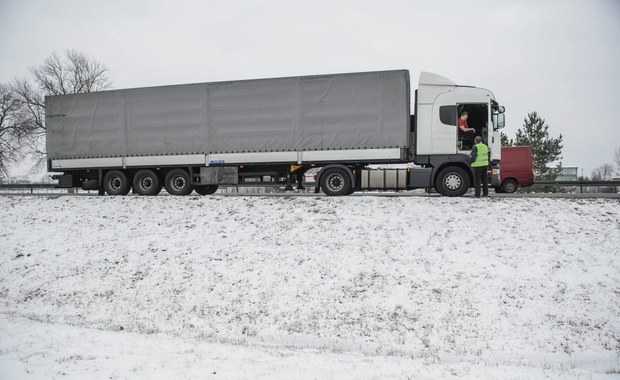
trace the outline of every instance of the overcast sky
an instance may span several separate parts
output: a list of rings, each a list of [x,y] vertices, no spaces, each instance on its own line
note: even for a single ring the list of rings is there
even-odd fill
[[[421,70],[435,72],[458,83],[490,89],[507,111],[507,133],[512,139],[527,113],[535,110],[546,119],[552,136],[564,135],[563,166],[579,166],[585,175],[604,163],[611,163],[614,149],[620,146],[620,106],[620,0],[541,0],[507,1],[485,0],[392,1],[198,0],[193,1],[135,0],[0,0],[0,83],[10,82],[14,77],[29,77],[28,68],[39,64],[52,53],[75,49],[106,65],[114,88],[122,88],[241,79],[394,69],[409,69],[415,86]]]

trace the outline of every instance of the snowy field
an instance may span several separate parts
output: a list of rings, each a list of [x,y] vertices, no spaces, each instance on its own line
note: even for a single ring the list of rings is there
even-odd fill
[[[237,197],[138,197],[57,197],[1,196],[0,211],[0,379],[432,379],[441,378],[530,379],[547,378],[586,379],[618,378],[620,371],[620,201],[607,199],[475,198],[354,196],[334,199],[323,196]]]

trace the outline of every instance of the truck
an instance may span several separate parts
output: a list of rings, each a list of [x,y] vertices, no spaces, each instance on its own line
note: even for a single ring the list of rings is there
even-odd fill
[[[158,195],[163,188],[171,195],[187,195],[194,191],[201,195],[213,194],[222,186],[257,186],[302,187],[304,171],[319,167],[315,191],[331,196],[347,195],[361,190],[388,190],[435,189],[443,196],[463,196],[471,186],[473,173],[469,165],[471,146],[464,145],[457,131],[457,117],[463,111],[469,112],[469,123],[490,147],[494,186],[498,186],[501,149],[499,130],[505,123],[504,109],[489,90],[456,84],[445,77],[427,72],[420,73],[417,89],[412,93],[409,70],[380,71],[216,82],[114,90],[45,97],[47,165],[59,187],[95,190],[101,195],[126,195],[131,192],[141,195]]]
[[[500,176],[500,185],[495,187],[495,191],[501,193],[515,193],[519,186],[531,186],[534,182],[534,169],[532,151],[531,146],[503,146],[501,149]]]

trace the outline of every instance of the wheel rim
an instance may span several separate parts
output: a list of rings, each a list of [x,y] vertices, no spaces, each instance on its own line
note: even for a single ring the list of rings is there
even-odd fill
[[[329,175],[326,181],[327,186],[330,191],[337,192],[341,190],[344,186],[344,179],[341,175],[337,174],[334,173]]]
[[[513,192],[517,189],[516,188],[515,184],[511,181],[510,181],[505,184],[505,188],[506,192],[512,193]]]
[[[185,186],[186,182],[184,178],[180,176],[179,176],[172,178],[171,184],[174,189],[178,191],[182,190]]]
[[[140,185],[143,190],[148,190],[152,189],[153,185],[153,181],[152,178],[148,177],[141,178]]]
[[[110,181],[110,186],[113,190],[117,191],[121,189],[122,185],[122,179],[119,177],[113,177]]]
[[[454,191],[460,189],[462,185],[462,178],[458,174],[452,173],[451,173],[444,178],[444,186],[448,189],[452,191]]]

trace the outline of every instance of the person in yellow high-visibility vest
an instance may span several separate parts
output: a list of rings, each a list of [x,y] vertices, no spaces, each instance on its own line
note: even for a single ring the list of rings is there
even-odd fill
[[[488,196],[488,185],[487,172],[490,160],[490,152],[488,146],[482,142],[482,136],[475,136],[475,144],[472,148],[471,157],[471,166],[474,171],[474,180],[475,196],[480,198],[480,185],[483,184],[483,192],[482,196]]]

